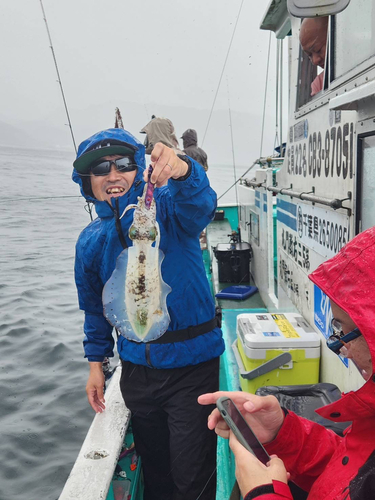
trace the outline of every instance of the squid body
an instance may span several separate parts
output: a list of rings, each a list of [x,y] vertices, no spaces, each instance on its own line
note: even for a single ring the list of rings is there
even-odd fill
[[[146,198],[147,183],[142,197],[138,197],[138,205],[130,205],[124,210],[134,209],[134,218],[128,234],[134,245],[122,251],[117,259],[116,267],[104,288],[103,295],[104,314],[108,321],[127,339],[138,342],[148,342],[156,339],[163,335],[168,327],[170,320],[165,299],[172,289],[163,280],[161,274],[161,265],[165,255],[159,248],[160,237],[159,226],[156,220],[156,207],[155,200],[145,202]]]

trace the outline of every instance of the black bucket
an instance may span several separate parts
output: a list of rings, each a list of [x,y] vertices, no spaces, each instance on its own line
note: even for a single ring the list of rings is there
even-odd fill
[[[246,283],[250,282],[250,265],[251,245],[248,243],[243,242],[239,243],[219,243],[214,249],[214,253],[218,263],[219,282],[224,283]]]

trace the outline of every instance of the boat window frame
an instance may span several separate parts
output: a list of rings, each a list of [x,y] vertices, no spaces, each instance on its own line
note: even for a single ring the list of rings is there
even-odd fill
[[[325,67],[324,72],[325,72],[322,91],[311,97],[308,101],[301,105],[299,105],[301,92],[300,91],[301,85],[298,83],[301,78],[301,67],[305,60],[308,56],[304,52],[301,45],[299,44],[298,66],[297,79],[297,87],[295,107],[295,119],[296,119],[325,104],[329,101],[330,82],[331,78],[332,58],[331,56],[332,44],[331,21],[333,16],[327,16],[329,19],[327,33],[327,43]],[[311,62],[306,68],[312,69],[314,66]],[[313,78],[308,86],[309,92]],[[303,92],[307,92],[305,88]]]
[[[326,64],[329,74],[325,78],[325,82],[328,86],[321,95],[317,95],[316,99],[312,99],[299,108],[297,108],[298,98],[298,90],[296,100],[296,109],[294,113],[295,120],[320,107],[325,105],[333,98],[343,94],[372,80],[375,79],[375,54],[339,77],[335,79],[335,35],[336,23],[335,16],[330,16],[328,31],[329,44],[327,52]],[[300,74],[300,65],[298,71],[298,79]]]
[[[335,65],[334,63],[335,59],[336,19],[336,15],[331,16],[331,25],[330,48],[330,71],[331,71],[329,88],[334,91],[335,90],[350,80],[350,87],[346,87],[346,91],[354,87],[358,86],[356,74],[358,78],[364,73],[368,70],[375,65],[375,53],[367,59],[359,63],[355,66],[343,74],[336,78],[335,75]],[[375,37],[375,31],[374,34]]]
[[[355,218],[354,223],[355,235],[359,234],[362,230],[361,224],[362,222],[362,198],[363,176],[363,165],[362,140],[371,137],[375,137],[375,125],[372,118],[361,122],[362,123],[357,125],[362,129],[358,130],[357,137],[357,153],[356,157],[357,165],[356,171],[355,200]]]

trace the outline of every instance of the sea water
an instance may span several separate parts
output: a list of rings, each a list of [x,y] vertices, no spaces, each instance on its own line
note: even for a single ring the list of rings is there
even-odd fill
[[[64,151],[30,150],[0,147],[0,161],[2,194],[0,200],[0,455],[0,500],[55,500],[59,496],[95,414],[87,402],[85,388],[88,372],[87,362],[83,357],[83,313],[79,310],[74,280],[74,261],[75,243],[82,229],[91,221],[85,209],[85,201],[80,195],[78,186],[71,180],[73,153]],[[208,172],[211,184],[219,196],[234,182],[233,166],[225,165],[211,165]],[[234,189],[221,198],[220,203],[234,203],[236,198]],[[239,167],[236,176],[241,175],[248,167]]]

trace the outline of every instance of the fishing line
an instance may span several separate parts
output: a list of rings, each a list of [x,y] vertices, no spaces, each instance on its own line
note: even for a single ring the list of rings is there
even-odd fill
[[[205,139],[211,119],[213,111],[216,101],[219,90],[224,72],[231,48],[234,37],[239,19],[241,11],[243,6],[244,0],[242,0],[237,17],[229,45],[224,63],[216,91],[211,109],[207,124],[201,145],[203,149],[203,147]]]
[[[219,200],[243,178],[254,166],[258,164],[259,160],[260,159],[258,159],[253,162],[253,163],[244,174],[235,181],[228,189],[217,198],[217,202]]]
[[[264,132],[265,117],[266,99],[267,95],[268,79],[269,67],[270,57],[271,37],[271,32],[270,30],[269,37],[268,55],[267,62],[266,78],[265,87],[264,102],[263,109],[262,130],[261,135],[260,154],[260,158],[262,155],[263,142]]]
[[[68,195],[64,196],[58,196],[38,197],[28,197],[30,198],[23,197],[4,199],[5,198],[0,199],[0,203],[2,202],[4,203],[16,201],[33,201],[48,200],[53,199],[74,198],[82,198],[81,196],[75,195]]]

